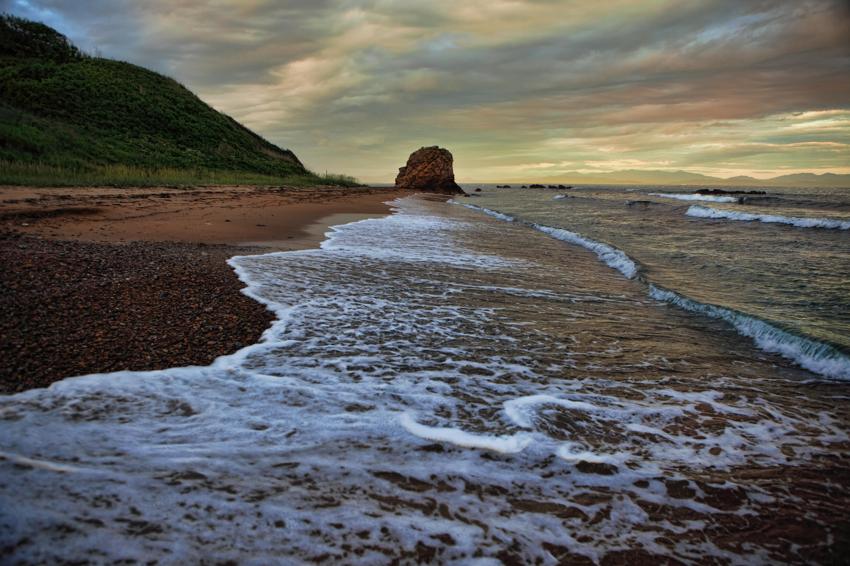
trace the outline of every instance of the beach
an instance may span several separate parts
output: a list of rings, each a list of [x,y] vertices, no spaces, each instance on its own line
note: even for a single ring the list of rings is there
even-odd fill
[[[148,370],[191,365],[206,365],[215,358],[256,342],[274,318],[264,306],[240,293],[243,286],[226,261],[232,256],[317,247],[330,225],[388,213],[386,202],[399,194],[391,189],[327,187],[63,188],[0,187],[0,312],[0,353],[3,357],[0,391],[10,393],[47,385],[68,376],[123,370]]]
[[[579,566],[849,564],[850,555],[850,15],[847,2],[812,0],[801,2],[538,2],[68,2],[17,0],[0,14],[0,564],[404,564]]]
[[[848,382],[815,374],[785,351],[772,351],[728,322],[650,295],[652,257],[642,252],[645,264],[585,233],[534,229],[532,205],[553,195],[530,193],[516,206],[510,195],[488,189],[479,199],[404,197],[393,201],[391,214],[336,226],[321,246],[277,254],[242,255],[229,261],[249,297],[275,315],[262,340],[205,365],[81,376],[0,399],[2,434],[0,505],[15,505],[15,515],[3,518],[4,546],[26,562],[51,562],[63,557],[177,562],[219,560],[274,562],[276,556],[304,562],[469,561],[481,558],[510,563],[833,563],[847,552]],[[616,207],[590,189],[585,194],[604,215],[632,209],[625,199]],[[692,221],[676,207],[664,213],[689,231]],[[550,222],[583,212],[571,209],[548,218]],[[794,228],[752,225],[774,231]]]

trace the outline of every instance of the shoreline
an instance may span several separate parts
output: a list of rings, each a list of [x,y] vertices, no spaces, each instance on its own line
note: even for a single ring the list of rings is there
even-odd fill
[[[42,188],[0,187],[0,314],[0,353],[5,361],[0,370],[0,395],[47,386],[66,377],[123,370],[141,371],[193,365],[207,365],[217,358],[256,342],[275,318],[265,307],[242,293],[244,285],[227,261],[230,257],[318,247],[330,225],[389,214],[390,206],[382,204],[406,193],[393,189],[308,187],[304,188],[210,187],[190,189]]]

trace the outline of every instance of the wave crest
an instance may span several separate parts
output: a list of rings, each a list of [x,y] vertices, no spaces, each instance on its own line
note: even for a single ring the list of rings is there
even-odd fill
[[[804,228],[816,228],[850,230],[850,220],[841,220],[822,218],[789,217],[777,215],[737,212],[739,211],[723,210],[697,205],[688,208],[686,216],[714,219],[723,219],[739,221],[758,221],[766,223],[775,223],[786,224]]]
[[[835,348],[827,344],[793,334],[754,317],[748,316],[730,309],[702,303],[685,297],[674,292],[650,284],[650,296],[655,299],[667,302],[688,311],[701,314],[730,323],[740,334],[752,338],[758,347],[765,351],[779,354],[795,362],[804,368],[827,377],[838,379],[850,379],[850,359]]]
[[[502,213],[486,208],[471,204],[463,204],[453,201],[453,204],[460,204],[465,207],[471,209],[479,211],[496,218],[504,221],[511,222],[515,222],[515,217]]]
[[[659,197],[687,201],[701,201],[727,203],[738,203],[740,198],[731,196],[716,196],[710,195],[690,194],[668,193],[649,193],[649,195]]]
[[[562,229],[536,224],[529,224],[534,228],[555,238],[560,240],[579,245],[595,253],[599,259],[609,266],[619,271],[627,278],[631,279],[635,278],[638,272],[637,266],[633,260],[620,250],[614,247],[585,237],[577,233]]]
[[[557,239],[581,246],[595,253],[602,262],[618,271],[630,280],[638,275],[638,268],[635,262],[622,251],[612,246],[585,237],[578,233],[567,230],[519,220],[512,216],[479,206],[468,204],[461,205],[479,211],[504,221],[519,223],[533,228]]]

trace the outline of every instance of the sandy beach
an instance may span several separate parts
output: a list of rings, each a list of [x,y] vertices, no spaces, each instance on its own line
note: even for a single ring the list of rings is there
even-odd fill
[[[232,256],[317,247],[329,226],[388,213],[386,202],[399,194],[393,189],[321,187],[75,188],[0,187],[0,313],[0,353],[5,359],[0,376],[0,390],[5,394],[43,386],[68,376],[125,369],[140,370],[204,364],[256,341],[272,320],[272,315],[261,305],[240,293],[243,286],[225,260]]]

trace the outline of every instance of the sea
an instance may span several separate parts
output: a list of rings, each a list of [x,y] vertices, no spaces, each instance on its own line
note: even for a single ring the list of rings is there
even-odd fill
[[[454,563],[463,564],[836,563],[846,559],[850,541],[850,189],[768,189],[765,195],[695,195],[692,188],[585,186],[561,190],[504,189],[472,184],[469,197],[410,196],[392,202],[393,214],[334,227],[319,249],[236,257],[229,261],[246,286],[244,292],[274,311],[276,320],[260,341],[208,366],[82,376],[0,399],[0,554],[12,563],[115,562],[138,563]]]

